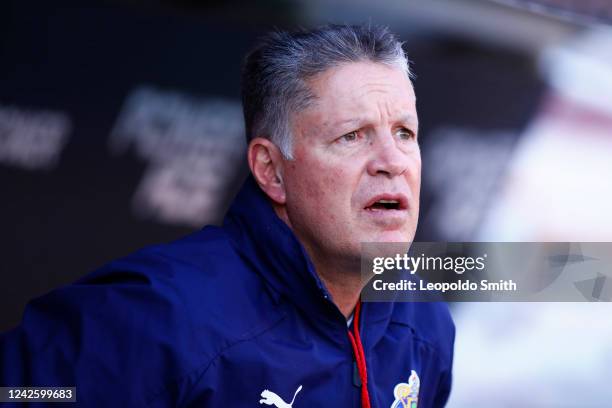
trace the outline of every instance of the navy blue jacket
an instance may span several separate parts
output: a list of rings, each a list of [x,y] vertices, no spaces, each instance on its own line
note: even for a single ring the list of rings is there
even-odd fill
[[[277,217],[263,193],[250,177],[232,206],[222,227],[208,227],[176,242],[149,247],[109,264],[74,283],[28,303],[21,325],[0,337],[0,386],[76,386],[77,406],[148,407],[188,406],[201,407],[361,407],[361,395],[345,318],[336,307],[300,243],[284,222]],[[397,397],[402,391],[406,402],[407,388],[409,384],[420,408],[444,406],[450,390],[454,327],[445,303],[364,303],[361,308],[360,330],[366,363],[370,401],[372,408],[404,407]]]

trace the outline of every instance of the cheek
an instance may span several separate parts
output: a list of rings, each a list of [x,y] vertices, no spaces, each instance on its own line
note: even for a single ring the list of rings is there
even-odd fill
[[[419,197],[421,181],[421,160],[420,153],[416,154],[413,160],[412,171],[409,172],[410,176],[410,180],[409,181],[412,189],[413,194],[418,198]]]
[[[421,169],[419,164],[418,170],[416,172],[413,183],[414,183],[415,189],[414,187],[414,192],[418,198],[419,194],[420,196],[421,177]]]
[[[311,178],[305,180],[309,195],[307,199],[315,200],[322,209],[333,209],[334,211],[330,212],[330,218],[335,219],[334,215],[339,209],[338,207],[342,204],[344,197],[343,191],[345,186],[344,182],[346,175],[342,169],[334,168],[330,168],[326,166],[319,166],[321,167],[311,169]]]
[[[320,201],[318,197],[324,193],[323,188],[324,183],[321,179],[325,174],[317,163],[311,163],[301,160],[291,163],[288,167],[286,173],[286,189],[288,194],[288,198],[295,204],[301,207],[307,207],[307,204],[311,204],[316,207]]]
[[[293,198],[301,201],[300,207],[309,207],[311,211],[317,212],[321,216],[328,215],[324,217],[332,221],[337,219],[336,215],[350,197],[345,197],[344,191],[348,187],[347,178],[348,174],[344,166],[337,166],[317,160],[305,160],[298,163],[292,163],[288,179],[291,184],[286,187]]]

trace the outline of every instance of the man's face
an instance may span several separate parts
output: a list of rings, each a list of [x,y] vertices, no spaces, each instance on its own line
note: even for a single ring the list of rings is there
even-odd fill
[[[286,194],[286,211],[291,227],[313,257],[330,262],[359,258],[361,242],[409,242],[414,238],[418,217],[421,165],[420,152],[417,140],[418,122],[413,88],[405,73],[398,68],[370,62],[345,63],[322,73],[309,82],[311,89],[317,98],[312,106],[294,115],[292,125],[294,137],[293,150],[294,160],[283,161],[283,177]]]

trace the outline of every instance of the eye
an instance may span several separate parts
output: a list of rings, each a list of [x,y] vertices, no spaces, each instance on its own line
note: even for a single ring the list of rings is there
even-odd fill
[[[398,128],[396,131],[396,135],[402,139],[405,140],[411,140],[415,138],[416,137],[415,133],[411,130],[406,128]]]
[[[353,142],[357,140],[358,138],[358,133],[357,131],[353,131],[353,132],[348,133],[340,137],[340,141],[345,142]]]

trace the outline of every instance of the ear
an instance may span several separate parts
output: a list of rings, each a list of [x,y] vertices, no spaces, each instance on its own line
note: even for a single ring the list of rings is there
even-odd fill
[[[247,157],[250,169],[255,179],[262,190],[277,204],[285,204],[286,198],[286,194],[282,177],[282,166],[284,158],[278,147],[267,138],[258,137],[251,140],[248,147]]]

